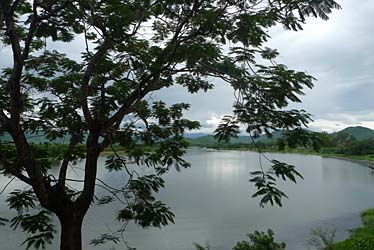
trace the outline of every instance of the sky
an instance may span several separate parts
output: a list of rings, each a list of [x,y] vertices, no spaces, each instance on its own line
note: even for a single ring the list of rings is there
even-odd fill
[[[311,90],[306,90],[306,95],[302,97],[302,103],[289,107],[304,109],[313,115],[314,122],[309,125],[310,130],[332,132],[341,130],[349,126],[364,126],[374,129],[374,0],[337,0],[343,10],[335,10],[328,21],[313,18],[308,19],[303,31],[287,31],[280,27],[276,27],[270,31],[271,38],[266,46],[278,49],[280,56],[276,62],[282,63],[293,69],[304,71],[318,79],[315,83],[315,87]],[[192,104],[191,110],[186,114],[189,118],[199,120],[202,125],[201,132],[211,133],[219,123],[221,116],[232,113],[233,93],[231,87],[221,82],[215,82],[215,89],[206,93],[202,93],[195,95],[189,95],[185,90],[177,88],[168,89],[154,95],[154,98],[167,99],[169,103],[184,101]]]
[[[304,71],[318,79],[315,83],[315,87],[311,90],[306,90],[306,95],[302,97],[302,103],[290,105],[290,108],[304,109],[313,115],[314,122],[310,123],[309,130],[335,132],[350,126],[364,126],[374,129],[374,0],[336,0],[342,6],[342,10],[335,10],[330,16],[330,20],[326,21],[312,18],[308,19],[303,31],[296,32],[285,30],[281,27],[276,27],[270,31],[271,38],[266,46],[279,50],[280,56],[276,62],[286,64],[289,68]],[[202,126],[199,132],[210,133],[217,127],[221,117],[232,113],[232,106],[234,98],[232,88],[225,83],[216,81],[214,90],[192,95],[181,87],[174,87],[152,94],[151,99],[156,100],[166,100],[168,104],[180,102],[186,102],[191,104],[191,109],[186,114],[187,118],[200,121]],[[54,44],[54,48],[71,55],[78,60],[82,41],[77,40],[68,45],[64,44]],[[0,68],[8,63],[2,58],[10,58],[10,51],[0,47]]]

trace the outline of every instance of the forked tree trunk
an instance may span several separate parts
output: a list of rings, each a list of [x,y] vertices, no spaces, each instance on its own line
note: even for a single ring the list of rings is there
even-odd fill
[[[87,150],[85,168],[85,176],[83,192],[82,193],[73,206],[60,209],[55,209],[61,211],[56,213],[59,218],[61,226],[61,237],[60,250],[82,250],[82,225],[84,217],[91,203],[95,190],[95,185],[97,170],[97,161],[100,153],[99,148],[97,141],[99,136],[90,134],[87,140]]]
[[[60,250],[82,250],[82,228],[83,216],[78,216],[73,212],[72,214],[59,218],[60,219],[61,229],[61,237]]]

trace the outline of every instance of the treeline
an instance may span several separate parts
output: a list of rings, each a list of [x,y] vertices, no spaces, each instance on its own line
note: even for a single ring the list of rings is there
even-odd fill
[[[192,144],[192,146],[198,147],[202,147],[220,150],[218,149],[223,149],[231,150],[229,149],[246,150],[254,150],[258,149],[267,150],[271,150],[275,149],[276,145],[274,143],[270,143],[258,142],[256,144],[250,143],[252,144],[246,143],[220,143],[206,144],[202,143],[196,144]]]
[[[374,138],[369,138],[362,140],[358,140],[353,136],[346,133],[340,133],[336,135],[332,135],[321,133],[320,136],[322,142],[322,146],[321,153],[335,154],[354,155],[360,156],[367,155],[374,155]]]
[[[370,138],[362,140],[358,140],[354,137],[346,133],[340,133],[335,135],[324,133],[313,133],[318,136],[320,149],[319,152],[323,154],[333,154],[346,155],[359,156],[374,155],[374,138]],[[260,141],[253,143],[204,143],[191,143],[192,146],[204,147],[214,149],[226,149],[228,150],[232,149],[241,150],[254,150],[273,151],[300,152],[305,151],[309,151],[313,150],[312,147],[306,146],[307,147],[287,148],[280,150],[279,143],[280,139],[276,140],[270,140],[266,142]]]
[[[334,147],[326,147],[322,148],[322,153],[340,154],[351,155],[374,155],[374,139],[366,139],[368,140],[358,141],[353,141],[343,145],[338,145]]]

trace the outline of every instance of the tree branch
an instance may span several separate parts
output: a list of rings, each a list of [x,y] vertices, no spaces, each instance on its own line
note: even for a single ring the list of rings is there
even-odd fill
[[[172,52],[168,57],[166,54],[168,50],[168,45],[158,56],[156,62],[163,65],[160,69],[146,77],[144,79],[139,85],[126,100],[124,104],[120,108],[111,118],[107,120],[104,125],[104,130],[114,125],[115,123],[119,125],[124,116],[128,114],[132,111],[134,103],[144,97],[149,93],[153,91],[158,90],[164,87],[163,85],[155,85],[159,76],[162,71],[166,69],[173,63],[172,59],[175,55],[177,48],[180,44],[178,37],[182,30],[184,25],[187,23],[188,19],[192,17],[193,14],[189,15],[186,19],[179,23],[175,34],[171,40],[169,44],[175,47]],[[165,63],[159,63],[163,61]],[[145,84],[150,81],[147,85]]]
[[[81,96],[81,103],[83,112],[86,120],[89,125],[89,127],[92,127],[94,122],[88,106],[89,87],[89,83],[96,67],[96,65],[114,45],[114,43],[108,39],[106,39],[100,46],[95,55],[91,58],[82,77]]]
[[[71,138],[69,146],[67,150],[64,155],[63,161],[62,161],[59,173],[58,184],[58,186],[62,189],[66,188],[65,187],[67,170],[69,163],[71,159],[71,155],[74,149],[74,148],[78,143],[80,138],[82,137],[78,136],[80,135],[74,134]]]

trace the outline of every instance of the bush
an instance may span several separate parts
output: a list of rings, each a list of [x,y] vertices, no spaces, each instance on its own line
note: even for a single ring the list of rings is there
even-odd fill
[[[363,222],[363,223],[365,226],[369,226],[374,227],[374,209],[368,209],[361,213],[361,218]]]
[[[286,246],[286,244],[282,242],[283,243],[278,243],[274,241],[274,234],[272,230],[268,229],[267,233],[255,231],[253,234],[248,234],[248,236],[251,241],[251,242],[246,241],[238,242],[234,248],[232,249],[235,250],[284,250]]]
[[[247,235],[250,240],[250,242],[246,241],[242,241],[237,243],[234,247],[233,250],[285,250],[286,244],[282,242],[283,243],[278,243],[274,241],[274,234],[272,230],[268,229],[267,233],[256,231],[252,234]],[[195,247],[196,250],[208,250],[211,248],[208,246],[205,247],[198,244],[194,243]]]
[[[333,250],[374,250],[374,209],[370,209],[365,211],[361,214],[361,218],[363,222],[363,226],[353,230],[350,238],[344,241],[335,244]]]
[[[359,141],[355,141],[348,144],[343,148],[343,152],[344,154],[353,155],[365,155],[374,154],[374,139],[367,139],[369,140]]]

